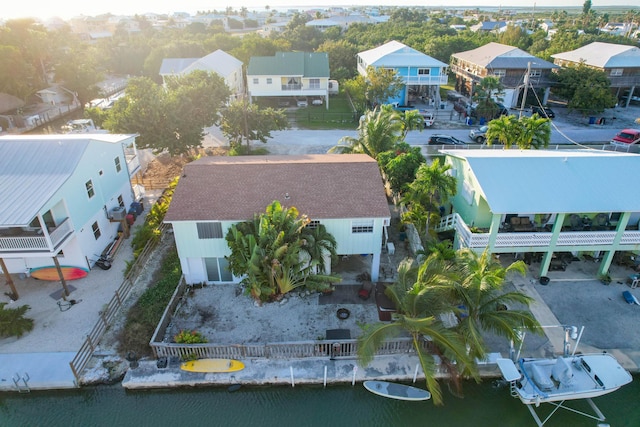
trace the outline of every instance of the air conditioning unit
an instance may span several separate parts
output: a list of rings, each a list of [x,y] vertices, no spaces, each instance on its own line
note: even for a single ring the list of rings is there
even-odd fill
[[[126,209],[123,207],[121,207],[120,206],[115,208],[111,209],[110,214],[110,219],[115,220],[122,220],[125,218],[126,214]]]

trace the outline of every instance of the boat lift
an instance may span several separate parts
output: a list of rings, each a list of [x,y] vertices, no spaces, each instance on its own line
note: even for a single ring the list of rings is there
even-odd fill
[[[595,415],[590,414],[565,405],[565,400],[559,402],[536,402],[534,408],[534,404],[525,404],[532,416],[538,427],[543,427],[549,420],[560,408],[601,422],[607,419],[591,398],[581,399],[585,400],[591,407]],[[511,359],[498,359],[497,363],[505,380],[509,383],[511,397],[519,398],[516,389],[517,383],[522,377],[522,375],[513,362],[519,357],[525,335],[526,334],[522,333],[517,356],[512,342],[511,341],[510,355]],[[562,327],[565,333],[563,347],[564,356],[569,356],[570,342],[569,338],[576,340],[576,344],[572,353],[574,355],[585,327],[582,325],[579,336],[577,333],[577,328],[573,326],[556,325],[550,326],[542,326],[542,328],[558,327]],[[542,421],[536,409],[542,403],[546,403],[553,406],[554,408]],[[598,423],[597,427],[608,427],[607,423]]]

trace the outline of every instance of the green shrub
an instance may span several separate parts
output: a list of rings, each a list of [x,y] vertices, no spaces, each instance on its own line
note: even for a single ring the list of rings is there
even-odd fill
[[[200,332],[193,330],[194,331],[182,330],[174,336],[174,340],[176,343],[187,344],[194,344],[207,343],[208,341]]]
[[[148,288],[140,297],[136,303],[129,311],[124,329],[120,335],[120,344],[119,349],[123,354],[131,350],[140,355],[150,355],[149,343],[156,327],[182,275],[177,251],[173,250],[167,254],[161,263],[162,267],[156,275],[156,283]]]

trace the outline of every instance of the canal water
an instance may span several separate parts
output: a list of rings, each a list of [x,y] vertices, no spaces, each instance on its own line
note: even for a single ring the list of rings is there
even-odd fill
[[[480,384],[464,383],[464,398],[455,397],[445,391],[445,406],[435,407],[431,401],[419,402],[405,402],[382,398],[368,392],[359,384],[326,387],[314,386],[242,388],[232,393],[223,388],[203,388],[126,392],[120,385],[95,387],[72,391],[34,392],[27,394],[0,393],[0,426],[66,426],[231,426],[367,426],[404,426],[489,427],[512,426],[535,427],[535,423],[525,406],[517,399],[510,397],[508,388],[497,388],[490,380]],[[613,427],[640,427],[640,378],[635,378],[634,382],[613,393],[594,400],[607,418],[606,422]],[[599,422],[560,410],[545,426],[567,427],[596,426]],[[576,408],[586,411],[590,409],[585,401],[577,401]]]

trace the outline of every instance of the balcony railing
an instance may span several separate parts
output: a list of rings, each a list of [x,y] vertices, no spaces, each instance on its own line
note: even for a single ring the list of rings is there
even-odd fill
[[[532,231],[530,232],[499,232],[496,237],[494,249],[513,248],[549,247],[553,233],[546,231]],[[568,231],[560,233],[556,243],[556,247],[585,246],[601,247],[613,244],[617,231],[604,230],[606,231]],[[490,233],[473,233],[458,214],[454,213],[443,218],[435,231],[443,231],[455,229],[462,246],[474,249],[482,249],[488,247]],[[620,241],[620,245],[640,245],[640,230],[625,230]]]
[[[282,91],[288,91],[301,90],[302,88],[302,84],[285,84],[287,85],[282,85],[281,88]]]
[[[410,76],[404,77],[405,85],[446,85],[448,81],[448,78],[446,74],[439,76]]]
[[[14,235],[0,237],[0,252],[19,252],[23,251],[27,252],[42,251],[50,252],[57,248],[62,241],[73,232],[73,229],[68,218],[49,232],[49,235],[52,245],[49,245],[46,238],[41,229],[24,230],[20,229],[17,233],[13,232]],[[16,228],[11,229],[16,231]]]

